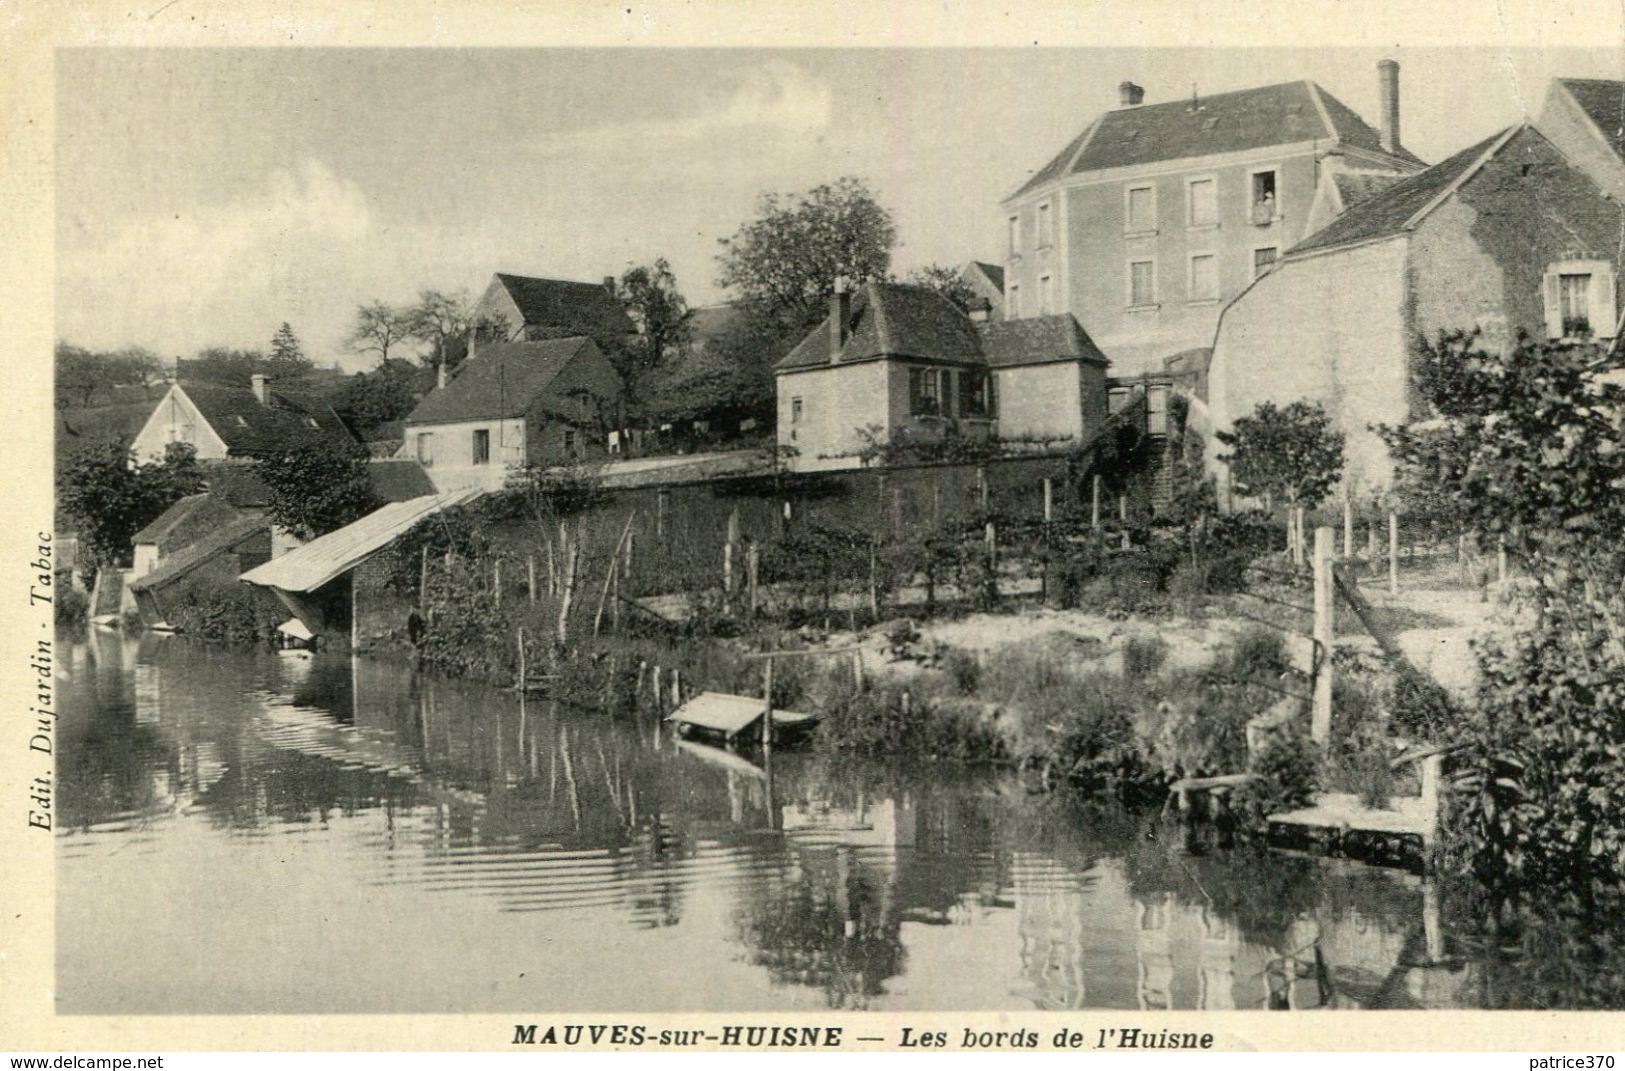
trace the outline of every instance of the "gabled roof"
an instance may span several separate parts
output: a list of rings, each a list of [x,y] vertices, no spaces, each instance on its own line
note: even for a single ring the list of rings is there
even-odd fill
[[[260,478],[252,465],[241,461],[223,460],[208,460],[199,462],[208,492],[240,510],[265,508],[270,502],[269,489]]]
[[[227,552],[250,539],[262,535],[269,539],[270,524],[266,519],[257,517],[242,517],[216,530],[208,536],[168,557],[154,570],[129,582],[130,591],[155,590],[180,579],[217,556]]]
[[[239,579],[250,583],[295,592],[314,591],[363,562],[420,522],[444,509],[472,501],[484,492],[477,489],[464,489],[443,494],[390,503],[346,526],[326,534],[244,573]]]
[[[570,363],[583,355],[602,355],[590,338],[575,337],[533,342],[492,343],[479,347],[476,356],[465,361],[447,385],[431,391],[406,418],[406,424],[445,423],[472,420],[514,418],[524,415],[535,400]]]
[[[980,272],[994,288],[1002,292],[1004,288],[1004,267],[990,263],[973,260],[967,265],[967,269],[973,269]]]
[[[1595,126],[1598,132],[1620,157],[1625,158],[1625,81],[1594,79],[1562,78],[1557,80],[1568,92]]]
[[[1335,186],[1343,209],[1346,210],[1376,194],[1382,193],[1405,177],[1404,175],[1364,172],[1336,172],[1330,178]]]
[[[1309,236],[1288,251],[1287,256],[1400,234],[1420,221],[1421,216],[1454,187],[1468,178],[1521,127],[1513,127],[1491,136],[1418,173],[1405,177],[1382,192],[1357,203],[1320,230]]]
[[[838,363],[849,363],[883,357],[907,357],[972,364],[982,363],[980,342],[973,323],[939,292],[926,288],[890,283],[867,283],[852,299],[847,341],[841,348]],[[827,316],[775,366],[779,371],[830,364],[830,321]]]
[[[212,429],[225,443],[230,454],[255,456],[303,447],[318,438],[353,443],[355,438],[327,402],[315,395],[271,389],[268,393],[269,403],[261,403],[252,389],[202,384],[183,384],[178,387],[193,403]]]
[[[175,502],[158,517],[131,537],[134,544],[148,543],[157,545],[161,552],[167,553],[170,548],[186,546],[216,528],[240,517],[241,513],[224,499],[206,492],[183,497]]]
[[[1379,133],[1353,111],[1314,82],[1305,80],[1109,111],[1102,115],[1011,196],[1018,196],[1065,175],[1316,140],[1335,140],[1345,145],[1384,154]],[[1391,157],[1418,166],[1423,162],[1402,147]]]
[[[978,324],[936,290],[891,283],[870,283],[853,298],[848,338],[836,364],[844,364],[886,357],[910,358],[980,367],[998,367],[1074,358],[1104,364],[1108,361],[1071,314]],[[830,324],[828,318],[813,329],[776,367],[779,372],[829,365]]]
[[[532,277],[497,272],[494,277],[507,291],[524,320],[524,325],[556,329],[572,335],[607,337],[633,333],[634,327],[621,302],[602,284]]]
[[[436,489],[423,466],[413,458],[374,458],[369,460],[367,471],[375,494],[381,502],[399,502],[434,494]]]
[[[1071,313],[1031,318],[978,324],[986,363],[993,368],[1066,359],[1076,359],[1105,366],[1110,362]]]

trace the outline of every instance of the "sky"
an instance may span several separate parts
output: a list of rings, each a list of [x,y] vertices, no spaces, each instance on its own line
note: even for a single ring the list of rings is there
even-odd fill
[[[358,303],[406,303],[425,287],[479,294],[495,271],[594,281],[664,255],[692,305],[727,299],[716,285],[718,244],[751,218],[762,192],[796,193],[848,174],[865,179],[898,224],[893,271],[999,257],[1000,202],[1116,99],[1125,78],[1145,86],[1147,103],[1310,77],[1376,125],[1378,59],[1400,61],[1403,143],[1430,163],[1538,110],[1552,76],[1623,77],[1618,49],[809,49],[358,49],[290,47],[213,49],[68,48],[57,53],[57,337],[97,349],[142,344],[168,359],[210,345],[263,348],[287,320],[318,364],[357,370],[371,363],[345,346]]]

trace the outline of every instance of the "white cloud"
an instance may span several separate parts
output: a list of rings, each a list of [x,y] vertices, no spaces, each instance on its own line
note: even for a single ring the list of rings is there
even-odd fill
[[[777,60],[766,62],[746,77],[711,95],[711,99],[695,111],[677,116],[610,123],[547,139],[547,148],[571,152],[612,153],[629,148],[677,149],[723,136],[757,135],[801,137],[815,136],[829,128],[833,113],[833,93],[830,87],[796,64]]]
[[[60,335],[86,345],[117,346],[140,340],[166,354],[211,344],[263,345],[283,318],[297,325],[317,307],[329,304],[331,282],[358,269],[358,255],[375,226],[366,194],[316,160],[306,160],[294,170],[269,174],[264,185],[226,203],[128,220],[109,234],[70,239],[59,252],[58,326]]]

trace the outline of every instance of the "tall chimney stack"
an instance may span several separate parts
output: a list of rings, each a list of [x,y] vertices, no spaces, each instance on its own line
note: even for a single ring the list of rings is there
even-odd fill
[[[1399,64],[1394,59],[1384,59],[1378,63],[1380,107],[1380,146],[1386,153],[1397,153],[1400,149],[1401,142],[1400,129]]]
[[[269,395],[266,375],[261,374],[251,374],[251,387],[257,400],[262,406],[269,405]]]
[[[841,356],[848,337],[851,309],[851,298],[845,277],[837,277],[830,301],[830,321],[829,326],[830,348],[829,359],[832,364],[837,362]]]
[[[443,357],[437,364],[436,381],[437,390],[445,388],[447,382],[446,363]]]
[[[1123,81],[1119,86],[1120,103],[1121,107],[1131,107],[1140,105],[1144,99],[1144,88],[1131,81]]]

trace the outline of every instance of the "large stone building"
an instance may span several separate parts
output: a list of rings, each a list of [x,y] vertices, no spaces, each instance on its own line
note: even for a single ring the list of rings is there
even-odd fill
[[[1086,327],[1122,377],[1160,371],[1166,357],[1210,346],[1220,309],[1305,235],[1319,185],[1327,174],[1394,176],[1415,172],[1425,165],[1400,144],[1398,66],[1389,60],[1378,66],[1383,109],[1379,131],[1312,81],[1302,81],[1147,105],[1141,87],[1123,82],[1119,107],[1100,116],[1002,203],[1007,240],[1004,268],[1004,316],[1008,319],[1070,312]]]
[[[1486,347],[1506,348],[1521,330],[1538,339],[1610,340],[1618,329],[1617,281],[1625,211],[1607,192],[1608,169],[1599,173],[1564,154],[1536,125],[1511,127],[1356,204],[1289,251],[1270,273],[1258,279],[1224,311],[1214,342],[1208,400],[1213,425],[1222,430],[1266,400],[1282,405],[1302,398],[1325,405],[1346,437],[1348,486],[1356,493],[1385,486],[1392,475],[1387,451],[1372,426],[1419,417],[1411,377],[1419,342],[1443,331],[1479,329]]]

